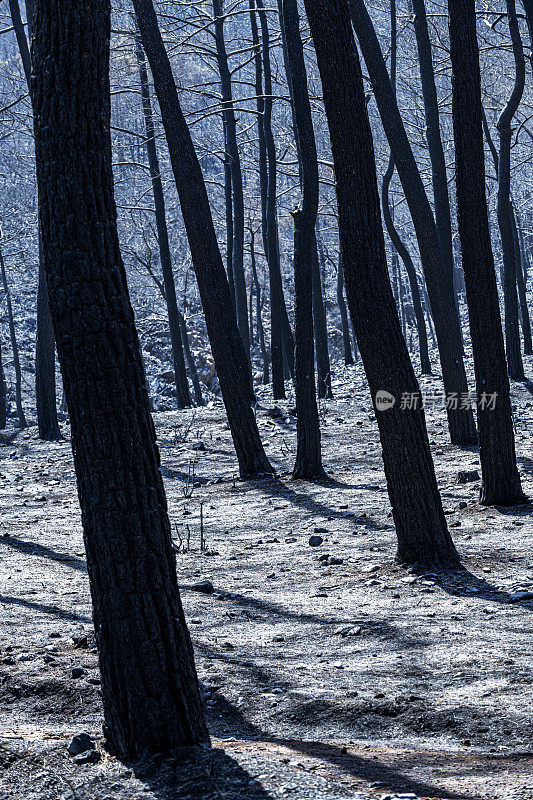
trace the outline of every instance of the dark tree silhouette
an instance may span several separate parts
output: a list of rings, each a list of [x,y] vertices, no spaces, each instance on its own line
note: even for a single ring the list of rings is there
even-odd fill
[[[319,200],[319,176],[316,144],[314,134],[311,107],[307,90],[307,77],[302,40],[300,33],[297,0],[282,0],[281,10],[281,24],[285,34],[287,66],[292,86],[294,123],[300,162],[302,195],[300,205],[294,211],[295,337],[296,344],[295,359],[295,386],[297,417],[297,451],[293,474],[295,478],[317,479],[325,476],[321,457],[320,428],[316,394],[313,347],[312,280],[312,260],[317,252],[315,230]]]
[[[342,334],[343,338],[344,360],[346,367],[355,363],[351,344],[347,308],[344,296],[344,282],[342,264],[342,259],[339,259],[339,263],[337,273],[337,298],[341,319]]]
[[[443,262],[435,221],[399,110],[387,69],[373,25],[363,0],[348,0],[352,20],[371,81],[379,112],[413,222],[430,302],[438,345],[445,391],[450,395],[460,395],[469,392],[463,358],[463,347],[459,319],[452,282]],[[464,408],[455,409],[450,405],[447,412],[451,439],[452,443],[460,445],[476,444],[477,436],[472,409]]]
[[[141,89],[141,94],[146,136],[146,145],[154,203],[158,242],[168,316],[176,391],[177,408],[181,409],[192,405],[186,373],[184,352],[182,341],[178,306],[170,251],[163,189],[155,140],[155,131],[145,57],[139,35],[137,32],[135,46]]]
[[[11,296],[8,283],[4,259],[2,250],[0,248],[0,275],[6,304],[9,330],[15,376],[15,399],[19,424],[23,428],[27,427],[27,422],[23,408],[22,395],[22,373],[13,310]]]
[[[317,388],[318,398],[333,398],[328,342],[327,322],[318,252],[318,246],[315,233],[315,241],[312,253],[311,272],[313,324],[317,372]],[[278,8],[280,20],[285,70],[291,104],[293,127],[297,127],[296,118],[295,103],[299,102],[310,106],[309,96],[307,83],[293,83],[289,61],[288,47],[286,30],[283,24],[283,0],[278,0]],[[301,146],[298,135],[295,141],[298,158],[300,185],[303,179],[303,171]],[[312,123],[309,132],[313,139],[313,144],[316,154],[316,143]],[[307,97],[302,99],[295,97],[295,91],[303,92]]]
[[[169,522],[153,423],[150,415],[141,356],[118,240],[111,162],[109,65],[110,3],[102,0],[73,3],[68,0],[37,0],[34,18],[33,57],[33,98],[40,223],[49,296],[71,422],[73,448],[101,673],[106,736],[111,748],[121,756],[130,758],[167,752],[208,741],[192,648],[179,596]]]
[[[448,0],[453,92],[453,116],[456,162],[456,189],[459,231],[461,243],[478,398],[478,421],[482,478],[481,502],[485,504],[513,505],[524,498],[517,469],[512,414],[496,278],[491,242],[485,187],[485,167],[483,139],[479,54],[476,30],[475,0]]]
[[[35,385],[36,404],[39,438],[46,441],[53,441],[61,438],[57,415],[56,381],[55,372],[55,339],[49,306],[45,275],[41,263],[40,230],[38,234],[39,246],[39,259],[36,324]],[[31,60],[30,51],[20,12],[18,0],[9,0],[10,11],[29,93],[31,97]],[[26,2],[26,11],[29,37],[31,38],[33,7],[33,2]]]
[[[228,248],[232,246],[232,274],[234,286],[234,296],[237,321],[247,356],[250,357],[250,336],[248,320],[246,286],[244,263],[245,212],[244,207],[243,181],[237,135],[237,127],[233,104],[231,76],[224,38],[224,17],[223,0],[213,0],[213,11],[215,19],[215,39],[217,59],[220,76],[222,103],[225,137],[226,157],[225,164],[229,165],[231,192],[231,200],[233,212],[232,237],[232,244],[228,243]]]
[[[144,49],[150,65],[161,112],[173,171],[179,198],[215,363],[242,478],[273,472],[262,446],[252,406],[254,400],[251,386],[249,367],[243,343],[238,328],[229,285],[219,249],[202,172],[181,107],[169,59],[162,40],[152,0],[133,0]]]
[[[524,380],[524,371],[521,350],[518,311],[516,251],[513,236],[512,214],[510,203],[511,175],[511,141],[512,135],[511,124],[522,97],[525,84],[525,60],[516,11],[515,0],[506,0],[507,16],[515,64],[515,77],[513,89],[510,97],[499,117],[497,127],[499,135],[498,187],[497,213],[501,239],[503,260],[503,277],[505,320],[505,335],[509,376],[515,380]]]
[[[417,273],[409,251],[396,228],[390,206],[389,195],[390,184],[394,173],[394,158],[391,152],[387,169],[384,175],[382,183],[382,209],[385,225],[392,244],[402,260],[408,276],[416,321],[419,343],[421,367],[422,374],[431,374],[427,333],[421,299]],[[397,29],[396,6],[395,0],[391,0],[390,6],[391,18],[391,49],[390,60],[391,64],[390,75],[392,87],[396,96],[397,37]],[[401,302],[402,289],[398,292],[397,303]],[[393,264],[397,265],[396,258]]]
[[[378,421],[387,483],[398,540],[398,558],[401,562],[448,566],[455,563],[458,557],[447,527],[433,467],[423,410],[417,402],[413,408],[402,408],[401,396],[419,400],[420,392],[402,333],[388,274],[377,184],[375,160],[359,58],[352,32],[347,0],[304,0],[318,61],[334,161],[342,256],[349,308]],[[380,397],[392,396],[397,402],[383,410],[378,401]]]
[[[262,102],[263,110],[261,119],[265,146],[267,169],[267,180],[264,217],[266,228],[264,236],[265,252],[269,268],[270,287],[271,335],[271,359],[273,392],[275,400],[285,397],[284,376],[284,362],[288,367],[290,374],[294,375],[294,342],[290,326],[284,297],[280,265],[277,218],[277,157],[272,125],[273,92],[272,87],[272,75],[270,57],[270,36],[266,10],[262,0],[256,0],[255,4],[259,17],[261,32],[262,73],[264,80],[263,98]]]
[[[448,182],[446,165],[440,127],[440,118],[431,46],[425,4],[425,0],[411,0],[414,14],[413,20],[418,52],[420,73],[426,124],[426,137],[431,166],[436,228],[441,250],[442,260],[447,272],[448,279],[454,286],[457,300],[458,282],[455,278],[451,214],[448,190]]]

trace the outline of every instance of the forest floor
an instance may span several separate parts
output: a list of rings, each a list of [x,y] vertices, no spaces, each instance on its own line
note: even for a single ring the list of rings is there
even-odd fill
[[[446,513],[465,568],[452,575],[413,575],[394,564],[395,543],[374,416],[360,367],[338,371],[334,399],[322,409],[324,461],[331,480],[321,485],[292,481],[290,474],[295,446],[295,424],[290,401],[275,404],[262,395],[257,415],[265,446],[279,473],[277,480],[235,481],[236,464],[221,402],[202,409],[155,415],[176,545],[190,537],[190,551],[177,554],[178,577],[205,695],[214,753],[176,770],[169,763],[152,770],[118,762],[102,749],[98,665],[91,628],[89,591],[69,441],[47,444],[38,441],[35,427],[0,435],[0,800],[150,800],[159,798],[335,800],[339,798],[498,798],[533,799],[532,629],[533,602],[512,596],[519,590],[533,590],[532,505],[511,509],[482,508],[477,501],[479,481],[458,483],[458,471],[479,469],[477,452],[449,446],[443,408],[427,411],[431,443]],[[520,468],[525,490],[533,498],[533,396],[525,385],[513,387]],[[98,763],[77,764],[67,751],[67,743],[80,731],[91,735],[97,747]],[[199,580],[212,581],[214,592],[206,595],[190,588]],[[207,550],[200,552],[200,509]],[[437,379],[424,379],[425,388],[438,390]],[[324,540],[317,548],[308,543],[313,534]]]

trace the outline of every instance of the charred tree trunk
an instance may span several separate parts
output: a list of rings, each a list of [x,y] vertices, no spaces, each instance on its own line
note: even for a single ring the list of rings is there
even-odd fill
[[[3,365],[1,342],[0,340],[0,430],[5,430],[7,423],[7,390]]]
[[[258,338],[263,364],[263,384],[268,384],[270,380],[269,373],[269,367],[268,354],[266,346],[262,318],[261,288],[258,277],[257,271],[255,249],[255,232],[250,228],[250,242],[251,260],[252,276],[255,287],[256,305],[256,313]]]
[[[312,301],[313,323],[317,372],[317,392],[320,399],[332,399],[331,370],[328,346],[327,319],[320,270],[318,247],[318,238],[315,233],[315,241],[312,259]],[[296,134],[296,119],[295,102],[310,105],[309,100],[308,86],[293,81],[289,61],[287,34],[285,29],[283,9],[283,0],[278,0],[278,6],[283,48],[285,70],[291,104],[293,127],[295,131],[296,148],[298,156],[300,187],[303,179],[303,171],[301,145]],[[295,91],[300,91],[307,97],[299,98],[295,96]],[[310,134],[315,141],[313,126],[311,122]]]
[[[447,279],[454,287],[456,304],[458,304],[458,283],[455,274],[451,214],[448,190],[448,179],[440,128],[440,118],[432,55],[432,49],[426,13],[425,0],[411,0],[414,13],[414,26],[417,45],[426,124],[426,136],[431,165],[436,228],[439,240],[443,263],[447,274]]]
[[[12,352],[15,375],[15,398],[20,427],[25,428],[27,424],[23,408],[22,399],[22,375],[14,319],[11,297],[8,284],[4,260],[2,251],[0,249],[0,269],[2,282],[6,303],[8,322]]]
[[[420,392],[401,330],[388,273],[380,211],[372,137],[367,111],[360,62],[351,28],[347,0],[304,0],[317,55],[330,134],[335,172],[341,246],[349,307],[378,420],[387,483],[398,540],[398,559],[409,564],[450,566],[457,562],[458,556],[448,531],[435,476],[423,410],[418,402],[415,408],[402,408],[401,397],[420,398]],[[390,403],[383,407],[380,402],[389,398]]]
[[[382,211],[385,224],[388,234],[393,246],[402,260],[405,267],[410,285],[417,327],[420,353],[421,369],[422,374],[431,375],[431,367],[425,321],[421,302],[420,291],[416,271],[408,249],[402,240],[394,224],[393,213],[390,208],[389,193],[390,184],[394,173],[394,158],[391,152],[387,169],[384,175],[382,185]],[[397,35],[396,1],[391,0],[390,6],[391,20],[391,83],[396,97],[396,91]]]
[[[437,337],[444,385],[447,395],[459,395],[469,392],[463,358],[463,347],[458,313],[453,288],[443,262],[434,218],[413,153],[403,124],[387,69],[373,25],[363,0],[348,0],[352,19],[370,77],[380,115],[414,225]],[[472,409],[449,407],[447,411],[451,439],[452,443],[465,446],[477,443],[477,435]]]
[[[349,326],[348,321],[348,316],[346,303],[344,297],[344,284],[342,263],[339,263],[337,275],[337,298],[341,319],[344,355],[344,362],[346,367],[355,363],[352,351]]]
[[[453,92],[453,115],[456,161],[456,189],[459,229],[478,397],[477,407],[482,477],[481,502],[487,505],[513,505],[523,499],[517,467],[509,385],[494,263],[491,242],[485,187],[485,169],[481,101],[481,80],[476,25],[475,0],[448,0]]]
[[[263,0],[255,0],[261,28],[262,71],[264,78],[263,111],[262,118],[267,167],[267,183],[265,215],[266,233],[265,238],[266,248],[265,252],[269,268],[271,319],[271,358],[273,391],[275,399],[285,398],[285,393],[283,364],[285,359],[292,375],[294,371],[294,346],[283,291],[278,243],[277,220],[277,161],[275,143],[272,128],[272,80],[270,58],[270,41],[267,17]]]
[[[315,243],[313,251],[311,268],[312,274],[312,297],[313,319],[315,334],[315,349],[317,368],[317,385],[318,397],[322,399],[333,399],[331,368],[328,345],[327,319],[325,306],[316,239],[315,234]]]
[[[46,441],[57,441],[62,438],[58,423],[56,399],[55,354],[55,339],[52,320],[49,305],[45,271],[42,265],[42,250],[41,237],[39,232],[39,260],[37,306],[36,321],[37,325],[36,342],[35,377],[36,404],[39,439]]]
[[[39,438],[46,441],[55,441],[61,438],[57,415],[56,381],[55,370],[55,338],[50,314],[46,281],[41,264],[41,243],[39,230],[38,235],[39,265],[38,272],[38,286],[36,310],[36,319],[35,390]],[[31,97],[31,58],[28,42],[22,21],[18,0],[9,0],[10,10],[29,93]],[[26,8],[29,38],[31,39],[33,8],[33,2],[26,2]]]
[[[168,515],[153,422],[150,415],[141,356],[118,240],[111,162],[109,65],[110,5],[106,0],[72,3],[68,0],[38,0],[34,17],[33,66],[36,155],[43,254],[59,355],[71,420],[72,439],[101,672],[106,738],[117,755],[130,758],[163,753],[209,741],[192,650],[179,595]]]
[[[511,124],[523,94],[525,83],[525,61],[516,12],[515,0],[506,0],[507,16],[515,63],[515,79],[512,93],[498,120],[497,126],[499,134],[498,185],[497,213],[502,247],[505,320],[505,332],[508,370],[511,379],[521,380],[525,378],[521,350],[518,313],[517,280],[517,267],[513,237],[510,198],[511,180]]]
[[[247,356],[250,360],[250,338],[247,308],[247,297],[244,267],[244,252],[245,218],[242,171],[237,136],[237,128],[233,102],[231,77],[225,43],[224,32],[223,0],[212,0],[215,20],[215,42],[220,78],[226,149],[231,177],[231,189],[233,217],[232,271],[233,275],[237,321]]]
[[[230,290],[219,249],[202,172],[180,104],[169,59],[164,47],[152,0],[133,0],[144,49],[149,61],[161,112],[171,161],[206,321],[209,337],[235,448],[239,462],[240,473],[243,477],[271,473],[272,469],[264,452],[252,407],[253,399],[248,362],[231,300]]]
[[[524,346],[524,355],[533,355],[533,345],[530,319],[527,298],[525,273],[515,212],[511,201],[510,213],[511,217],[514,249],[517,274],[517,284],[518,296],[520,307],[520,317],[522,325],[522,331]]]
[[[319,177],[317,153],[313,127],[311,107],[307,90],[307,77],[302,40],[300,33],[297,0],[282,0],[281,20],[286,42],[287,67],[293,90],[293,112],[300,163],[302,196],[299,206],[294,212],[295,337],[296,341],[295,362],[295,387],[297,418],[297,451],[293,474],[294,478],[319,479],[325,476],[321,455],[320,428],[315,385],[313,342],[313,256],[318,271],[317,247],[315,231],[319,204]]]
[[[146,149],[148,158],[154,203],[161,268],[163,276],[168,317],[176,390],[177,408],[182,409],[192,405],[187,378],[181,333],[179,315],[169,242],[163,189],[155,141],[155,131],[145,57],[139,35],[136,34],[136,56],[139,72],[146,137]]]

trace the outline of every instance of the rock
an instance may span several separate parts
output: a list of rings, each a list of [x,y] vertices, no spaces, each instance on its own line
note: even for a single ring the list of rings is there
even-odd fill
[[[88,750],[77,755],[73,759],[74,762],[79,765],[91,763],[96,763],[100,761],[101,757],[99,751],[92,749],[94,750]]]
[[[509,595],[509,603],[515,603],[524,600],[529,600],[533,599],[533,592],[528,591],[524,590],[525,591],[517,591]]]
[[[95,749],[94,743],[89,734],[85,733],[79,733],[73,737],[68,745],[67,750],[70,755],[75,756],[82,754]]]
[[[314,547],[319,547],[324,542],[323,537],[317,535],[313,535],[309,537],[309,546]]]
[[[19,656],[18,655],[17,661],[20,662],[28,662],[33,660],[33,659],[32,655],[28,654],[23,654]]]
[[[192,446],[192,449],[196,451],[203,451],[206,449],[205,444],[203,441],[197,441],[199,442],[195,442]]]
[[[326,528],[322,527],[315,527],[314,529],[314,533],[317,534],[324,534],[329,532],[330,531]]]
[[[458,505],[459,509],[465,509],[467,506],[467,502],[465,501],[460,501]]]
[[[193,591],[209,595],[214,593],[214,587],[212,583],[208,580],[203,580],[194,584],[189,588]]]
[[[295,537],[288,537],[285,539],[285,543],[289,544],[291,543],[295,543],[297,540],[297,538]]]
[[[337,557],[330,557],[328,561],[328,565],[340,565],[344,563],[344,559]]]
[[[465,484],[471,482],[479,481],[480,477],[477,470],[462,470],[457,473],[457,482],[460,484]]]
[[[76,666],[72,668],[71,672],[71,676],[73,679],[77,679],[81,678],[85,674],[85,670],[80,666]]]
[[[88,635],[80,635],[72,637],[73,645],[74,643],[74,648],[79,649],[87,649],[89,645],[88,644]]]

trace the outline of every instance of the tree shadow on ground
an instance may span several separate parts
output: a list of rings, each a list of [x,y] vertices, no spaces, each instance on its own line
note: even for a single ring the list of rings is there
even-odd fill
[[[196,748],[184,758],[173,760],[169,759],[159,763],[145,763],[130,765],[136,777],[143,782],[155,794],[163,800],[234,800],[273,800],[273,796],[254,780],[248,771],[222,749]]]
[[[460,795],[441,786],[432,784],[404,772],[404,760],[401,752],[397,760],[402,766],[387,764],[382,758],[363,755],[355,751],[356,747],[347,747],[329,742],[312,741],[293,737],[269,735],[257,725],[246,719],[236,707],[217,691],[216,696],[216,715],[224,720],[231,722],[232,736],[247,741],[253,741],[285,748],[303,756],[319,760],[335,767],[338,771],[337,781],[341,784],[348,777],[361,782],[361,791],[365,788],[364,784],[379,782],[381,791],[386,790],[396,792],[411,792],[423,797],[438,800],[465,800],[465,794]],[[406,766],[416,771],[418,754],[414,752]],[[279,754],[277,760],[281,761],[283,754]],[[335,781],[335,776],[331,776],[331,780]],[[275,752],[270,756],[275,759]],[[272,765],[269,771],[273,771]]]
[[[345,510],[334,509],[311,496],[307,493],[299,493],[279,480],[270,480],[250,481],[249,483],[266,495],[282,500],[287,500],[295,506],[311,513],[334,519],[345,519],[373,531],[394,530],[394,526],[387,523],[378,523],[366,515],[357,516]],[[328,480],[316,485],[335,486],[346,489],[358,489],[362,490],[386,492],[383,488],[370,485],[347,485]]]
[[[285,620],[314,625],[326,625],[333,632],[335,626],[360,626],[365,629],[365,633],[387,640],[395,640],[405,648],[421,647],[426,646],[429,642],[411,634],[406,635],[404,631],[383,620],[372,620],[365,616],[357,617],[340,617],[322,616],[312,613],[293,611],[270,601],[262,600],[246,595],[231,593],[216,589],[219,595],[244,608],[250,609],[262,615],[264,620],[277,622]],[[180,591],[191,588],[184,585],[180,585]]]
[[[453,596],[486,601],[523,608],[533,611],[533,601],[529,600],[516,601],[509,592],[499,589],[484,579],[476,576],[463,566],[459,566],[452,570],[442,572],[426,574],[424,578],[431,580],[448,594]]]
[[[27,555],[32,555],[48,559],[65,565],[75,570],[86,573],[87,569],[85,560],[78,558],[67,553],[62,553],[37,543],[21,539],[10,534],[4,534],[0,539],[0,545],[11,548]]]
[[[52,616],[67,621],[80,622],[92,625],[92,620],[86,616],[75,612],[62,609],[57,606],[38,603],[21,598],[0,594],[0,604],[20,606],[25,608]]]

